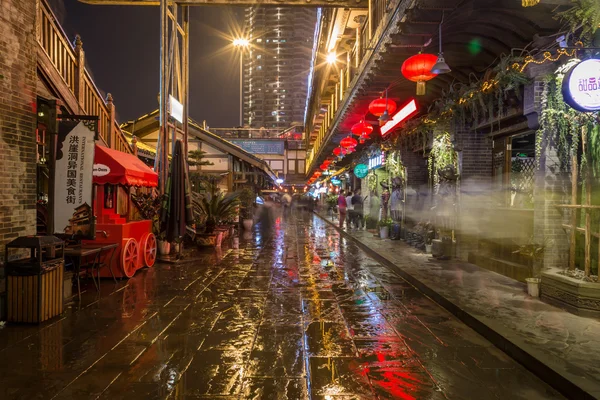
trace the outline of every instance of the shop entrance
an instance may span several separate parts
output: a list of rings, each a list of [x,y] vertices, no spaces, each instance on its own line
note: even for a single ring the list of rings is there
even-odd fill
[[[536,164],[535,153],[535,131],[528,131],[494,139],[492,180],[493,184],[491,193],[490,206],[482,226],[476,263],[484,267],[518,280],[524,281],[529,276],[532,265],[530,260],[516,252],[520,246],[529,242],[533,236],[534,196],[534,181]]]

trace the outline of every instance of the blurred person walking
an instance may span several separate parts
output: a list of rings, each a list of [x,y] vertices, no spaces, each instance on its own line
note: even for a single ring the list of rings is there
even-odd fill
[[[351,200],[353,206],[354,214],[354,226],[358,229],[363,229],[364,225],[363,204],[363,199],[360,194],[360,190],[357,191]]]
[[[283,211],[284,217],[288,216],[291,208],[292,202],[292,197],[287,191],[282,198]]]
[[[338,197],[338,201],[339,223],[339,228],[343,230],[344,222],[346,219],[347,209],[347,205],[346,198],[343,191],[340,191],[340,193]]]
[[[353,195],[352,191],[348,191],[346,196],[347,212],[347,228],[352,230],[353,226],[355,217],[353,204],[352,203],[352,199]]]

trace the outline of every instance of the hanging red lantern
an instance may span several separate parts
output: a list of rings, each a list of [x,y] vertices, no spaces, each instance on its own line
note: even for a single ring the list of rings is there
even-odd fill
[[[327,159],[324,161],[323,161],[322,165],[324,165],[328,167],[331,165],[332,161],[333,160]]]
[[[347,149],[356,147],[358,143],[355,139],[349,136],[341,140],[340,145],[342,147]]]
[[[363,120],[360,121],[360,122],[352,126],[351,131],[354,135],[359,136],[364,136],[368,137],[373,131],[373,127],[372,125],[367,123]]]
[[[342,151],[343,149],[339,147],[335,147],[337,148],[334,148],[333,153],[336,157],[339,157],[342,153]]]
[[[320,169],[324,171],[328,169],[329,165],[324,163],[323,162],[320,166]]]
[[[426,91],[426,82],[437,76],[437,74],[431,72],[432,67],[437,63],[438,56],[431,54],[420,53],[407,59],[403,64],[401,68],[401,71],[405,78],[417,83],[416,95],[425,95]]]
[[[392,100],[387,98],[380,98],[371,102],[369,106],[369,112],[374,115],[379,117],[383,115],[387,109],[388,115],[392,115],[396,111],[397,107],[396,103]]]
[[[318,178],[322,175],[322,172],[318,171],[316,171],[313,175],[313,177]]]

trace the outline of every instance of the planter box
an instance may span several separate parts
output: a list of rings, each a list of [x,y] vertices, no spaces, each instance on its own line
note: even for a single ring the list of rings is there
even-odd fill
[[[600,283],[586,282],[581,280],[558,274],[559,270],[550,270],[542,273],[541,284],[541,295],[542,299],[568,307],[573,312],[584,315],[588,314],[596,317],[600,315]]]
[[[215,247],[216,245],[217,234],[204,234],[202,235],[196,235],[196,244],[200,247]]]
[[[519,281],[525,283],[525,279],[533,276],[533,268],[529,266],[518,264],[508,261],[495,258],[476,252],[471,252],[468,256],[468,262],[489,270]]]

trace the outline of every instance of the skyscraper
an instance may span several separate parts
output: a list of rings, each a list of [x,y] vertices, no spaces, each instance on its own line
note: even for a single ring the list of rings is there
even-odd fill
[[[317,13],[315,8],[295,7],[278,8],[250,7],[245,12],[246,31],[250,44],[244,56],[243,75],[243,117],[244,125],[254,128],[286,128],[294,124],[303,125],[308,85],[308,75],[311,64],[312,48]]]

